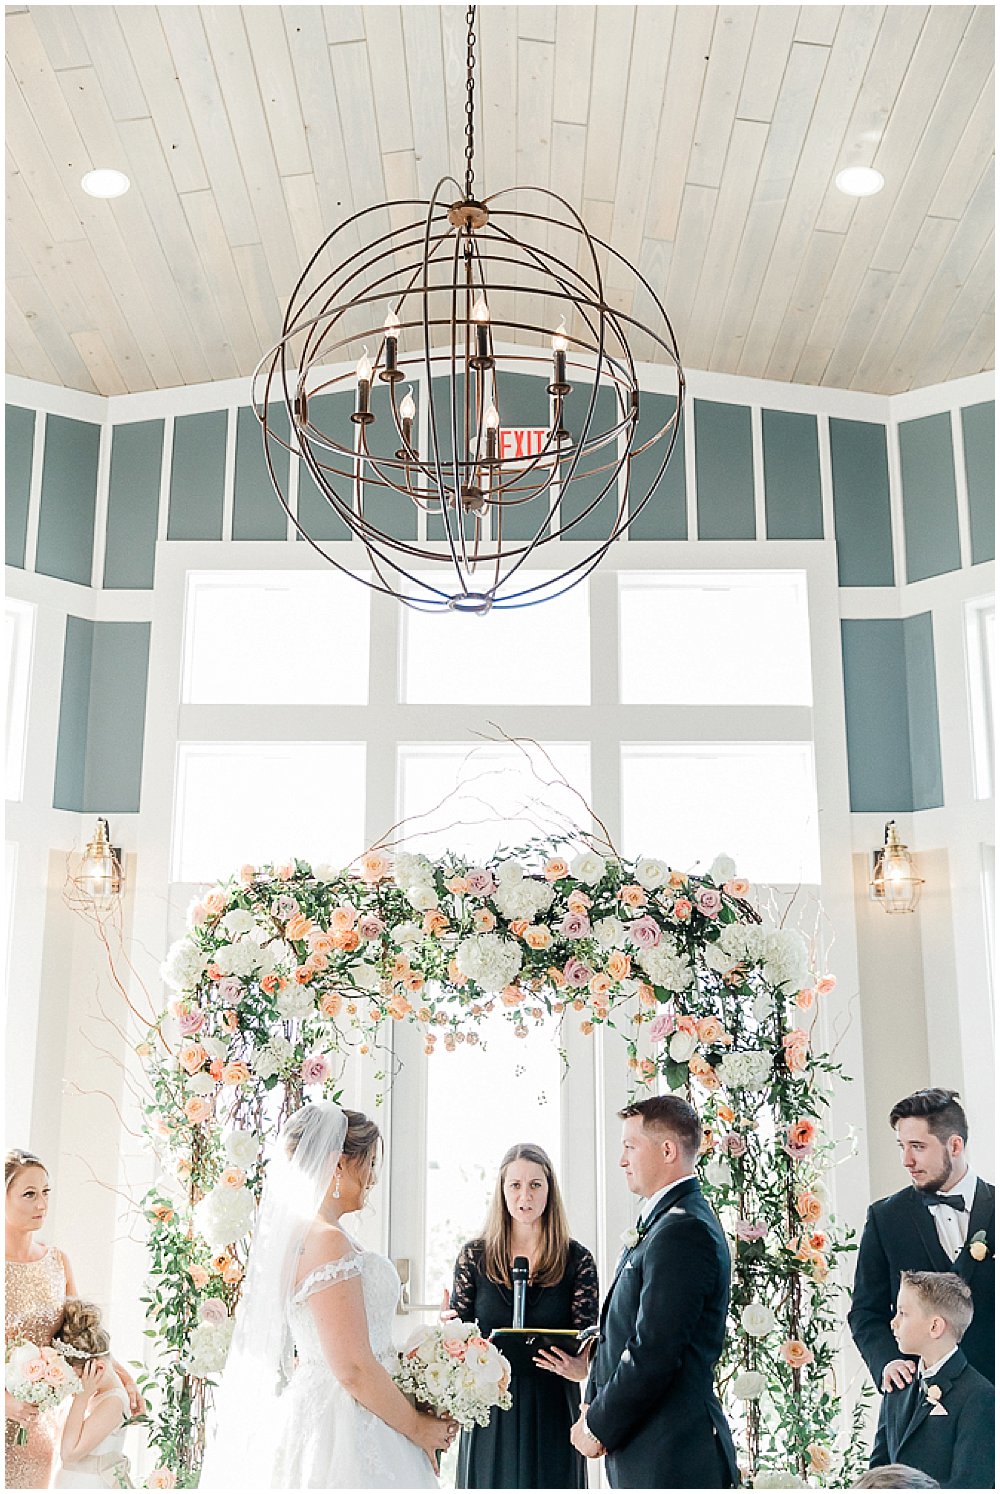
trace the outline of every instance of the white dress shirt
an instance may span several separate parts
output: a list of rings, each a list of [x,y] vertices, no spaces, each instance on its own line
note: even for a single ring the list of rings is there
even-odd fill
[[[939,1240],[950,1261],[954,1262],[964,1246],[968,1237],[970,1216],[977,1183],[977,1176],[969,1168],[958,1184],[939,1191],[946,1192],[950,1195],[960,1195],[965,1199],[966,1209],[960,1212],[947,1205],[937,1205],[929,1207],[929,1213],[934,1220]]]
[[[919,1374],[921,1380],[926,1380],[934,1377],[957,1351],[957,1344],[947,1354],[930,1366],[925,1366],[922,1359],[920,1363]]]
[[[684,1182],[697,1179],[697,1174],[693,1172],[676,1179],[653,1194],[650,1198],[643,1200],[637,1223],[637,1228],[641,1228],[643,1221],[648,1219],[655,1207],[664,1195]]]

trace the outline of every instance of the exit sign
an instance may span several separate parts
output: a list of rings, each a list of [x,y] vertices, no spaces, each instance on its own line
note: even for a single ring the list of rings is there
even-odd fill
[[[552,434],[548,428],[500,428],[498,432],[498,453],[501,459],[527,461],[541,454]]]

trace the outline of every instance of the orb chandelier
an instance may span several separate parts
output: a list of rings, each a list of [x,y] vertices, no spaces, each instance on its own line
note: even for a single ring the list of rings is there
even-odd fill
[[[467,8],[465,184],[446,175],[428,201],[385,202],[353,214],[319,245],[292,292],[279,340],[255,371],[253,397],[272,483],[298,534],[332,565],[356,575],[294,510],[288,490],[289,451],[345,528],[367,549],[371,570],[366,583],[414,608],[476,613],[535,604],[559,595],[585,578],[655,494],[680,431],[685,386],[676,341],[664,308],[649,281],[610,245],[592,235],[572,205],[547,187],[516,187],[480,197],[475,192],[474,149],[476,9]],[[676,397],[668,418],[639,427],[641,398],[634,348],[661,353],[676,373]],[[524,563],[545,544],[554,567],[541,571]],[[633,480],[633,466],[642,454],[642,481]],[[613,303],[645,311],[645,322]],[[560,553],[558,541],[582,541]],[[414,389],[425,406],[419,421]]]

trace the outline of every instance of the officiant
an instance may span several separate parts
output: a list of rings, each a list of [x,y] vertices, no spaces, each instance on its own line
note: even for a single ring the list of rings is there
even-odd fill
[[[582,1330],[597,1323],[600,1289],[594,1256],[571,1236],[553,1165],[541,1146],[525,1143],[511,1147],[502,1160],[487,1218],[481,1236],[464,1244],[456,1261],[449,1310],[465,1321],[477,1320],[484,1335],[514,1324],[514,1262],[516,1257],[527,1257],[528,1273],[524,1322],[526,1327]],[[570,1446],[569,1433],[580,1409],[580,1384],[589,1369],[584,1355],[577,1361],[559,1353],[544,1355],[545,1364],[530,1362],[514,1372],[511,1411],[492,1411],[490,1425],[461,1432],[456,1483],[458,1488],[584,1488],[587,1484],[585,1460]]]

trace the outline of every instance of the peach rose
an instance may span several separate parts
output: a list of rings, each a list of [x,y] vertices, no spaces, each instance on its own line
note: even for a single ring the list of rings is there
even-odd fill
[[[686,898],[676,898],[673,904],[672,913],[675,919],[682,922],[688,921],[691,917],[693,906],[690,900]]]
[[[227,1009],[222,1014],[222,1021],[227,1030],[231,1032],[235,1032],[239,1025],[239,1019],[236,1010]]]
[[[195,1288],[200,1291],[206,1286],[210,1278],[209,1273],[205,1268],[196,1264],[189,1267],[189,1275]]]
[[[256,868],[251,864],[247,863],[242,865],[239,874],[239,879],[243,885],[248,885],[253,882],[256,875]]]
[[[528,927],[528,921],[524,919],[515,919],[510,922],[509,927],[512,934],[516,937],[522,937]]]
[[[631,957],[623,951],[615,950],[608,957],[606,969],[611,979],[616,982],[624,980],[629,976],[631,968]]]
[[[750,884],[748,880],[744,878],[733,878],[723,884],[723,890],[730,896],[738,898],[745,898],[748,894],[750,890]]]
[[[224,1169],[219,1180],[223,1186],[234,1188],[242,1187],[246,1180],[246,1175],[243,1169],[235,1166],[231,1166]]]
[[[182,1048],[179,1055],[180,1066],[191,1076],[203,1067],[208,1055],[206,1049],[200,1044],[191,1044]]]
[[[340,905],[332,911],[329,921],[329,930],[331,934],[341,933],[355,925],[357,917],[357,910],[349,905]]]
[[[446,915],[436,908],[425,912],[422,922],[423,931],[427,934],[433,936],[440,936],[449,926],[449,921]]]
[[[466,877],[461,875],[454,875],[445,879],[445,886],[448,891],[457,896],[462,896],[470,892],[469,883]]]
[[[329,963],[328,956],[322,953],[314,952],[307,957],[304,968],[308,969],[314,975],[319,973],[326,969]]]
[[[423,976],[418,972],[411,970],[403,976],[403,983],[407,991],[418,993],[423,989],[425,982]]]
[[[735,1113],[727,1104],[718,1104],[716,1112],[718,1117],[723,1123],[731,1125],[735,1119]]]
[[[486,908],[477,908],[473,915],[473,924],[478,933],[485,933],[491,931],[496,927],[496,919],[492,912]]]
[[[678,889],[687,885],[688,879],[686,874],[676,871],[672,871],[669,876],[667,885],[673,888]]]
[[[552,935],[549,929],[540,925],[533,925],[526,928],[523,935],[525,943],[533,950],[544,950],[552,944]]]
[[[567,906],[570,912],[586,914],[592,904],[592,899],[580,889],[574,889],[569,895],[567,899]]]
[[[720,1087],[720,1081],[713,1066],[706,1061],[700,1054],[695,1053],[688,1061],[689,1073],[698,1080],[702,1087],[710,1091],[714,1091]]]
[[[807,1445],[806,1451],[809,1457],[809,1471],[819,1474],[826,1474],[832,1466],[832,1454],[829,1449],[817,1443],[811,1443]]]
[[[327,991],[322,996],[320,1002],[320,1009],[323,1015],[334,1020],[340,1013],[343,1003],[343,996],[337,991]]]
[[[155,1204],[151,1211],[154,1218],[160,1222],[169,1223],[174,1217],[174,1210],[169,1206],[165,1204]]]
[[[809,1047],[807,1034],[798,1028],[784,1035],[782,1039],[786,1064],[790,1072],[802,1072],[806,1069]]]
[[[186,1103],[184,1107],[184,1115],[190,1125],[200,1124],[209,1119],[212,1113],[212,1104],[203,1096],[193,1096]]]
[[[241,1060],[234,1060],[223,1067],[221,1078],[224,1084],[232,1086],[248,1083],[251,1078],[251,1073],[247,1064]]]
[[[816,983],[815,989],[816,995],[821,997],[829,994],[836,988],[837,981],[835,976],[829,975],[820,978]]]
[[[646,906],[648,899],[646,891],[639,884],[627,884],[620,889],[618,895],[621,901],[629,908],[636,909]]]
[[[273,995],[280,989],[279,978],[276,974],[271,973],[266,975],[262,978],[260,983],[262,989],[266,994]]]
[[[281,864],[275,868],[275,876],[282,880],[289,880],[293,877],[295,869],[293,863],[287,862]]]
[[[650,1008],[655,1008],[658,1004],[655,989],[647,982],[640,982],[638,994],[641,1005]]]
[[[312,954],[328,954],[336,947],[332,932],[326,932],[318,927],[313,927],[306,938]]]
[[[817,1223],[823,1214],[822,1203],[818,1195],[807,1189],[802,1191],[797,1195],[795,1205],[797,1214],[806,1223],[812,1224]]]
[[[244,1274],[242,1266],[235,1259],[228,1259],[221,1271],[222,1280],[227,1284],[232,1285],[238,1284],[241,1280]]]
[[[288,921],[285,928],[285,937],[291,941],[300,941],[305,939],[314,925],[313,920],[299,912],[293,915]]]
[[[459,986],[466,984],[469,977],[465,975],[458,966],[454,956],[449,960],[448,971],[448,975],[449,981],[452,985]]]
[[[811,1119],[801,1118],[790,1125],[788,1129],[788,1140],[791,1145],[799,1147],[810,1147],[814,1144],[816,1135],[816,1125]]]
[[[708,1016],[697,1020],[696,1024],[699,1040],[707,1045],[718,1044],[726,1034],[722,1024],[716,1016]]]
[[[814,1356],[812,1352],[801,1339],[789,1339],[782,1344],[779,1351],[781,1357],[791,1368],[801,1368],[813,1362]]]
[[[369,851],[361,859],[361,872],[362,878],[368,885],[375,885],[383,880],[388,876],[391,864],[387,855],[379,851]]]
[[[520,1005],[523,999],[523,995],[520,989],[514,985],[509,985],[501,992],[501,1000],[503,1005],[510,1008]]]
[[[569,865],[563,858],[556,857],[549,860],[543,870],[543,875],[547,881],[554,882],[563,879],[569,875]]]
[[[647,1057],[642,1060],[640,1067],[640,1073],[642,1078],[647,1081],[652,1080],[655,1076],[657,1072],[657,1067],[654,1061]]]
[[[334,947],[339,950],[346,952],[353,952],[358,948],[361,941],[361,937],[357,930],[352,928],[343,931],[332,936]]]
[[[316,971],[307,964],[296,967],[293,973],[295,981],[301,985],[310,983]]]
[[[813,1006],[817,995],[813,989],[808,987],[799,990],[796,994],[795,999],[796,1004],[800,1009],[807,1010]]]
[[[556,989],[560,989],[566,986],[566,977],[561,969],[553,966],[548,968],[546,972],[546,976],[551,985]]]
[[[597,972],[590,979],[588,985],[590,992],[593,996],[598,997],[605,995],[610,989],[613,983],[611,976],[606,972]]]
[[[397,992],[393,996],[388,1007],[389,1015],[395,1020],[403,1020],[413,1009],[412,1005],[402,993]]]
[[[580,1023],[580,1029],[581,1033],[588,1036],[591,1035],[594,1029],[593,1021],[585,1020]]]
[[[164,1466],[160,1466],[150,1473],[147,1480],[147,1487],[154,1489],[172,1489],[176,1487],[176,1476],[171,1470]]]

